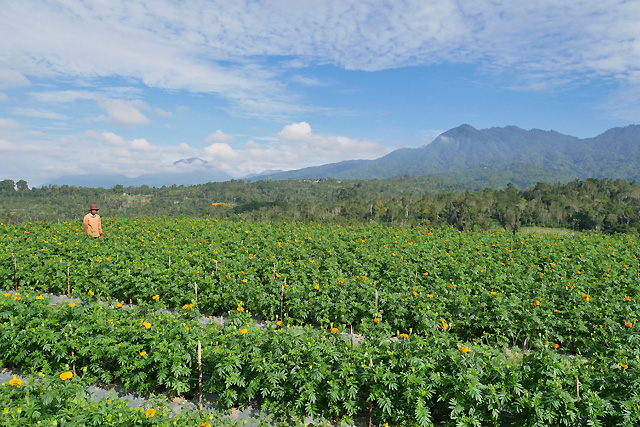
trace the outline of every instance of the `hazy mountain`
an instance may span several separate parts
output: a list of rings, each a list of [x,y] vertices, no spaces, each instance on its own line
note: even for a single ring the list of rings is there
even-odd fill
[[[194,171],[179,173],[168,173],[146,174],[131,178],[121,175],[94,175],[96,174],[84,175],[62,176],[52,180],[44,185],[67,185],[72,186],[112,188],[114,186],[119,184],[125,187],[133,186],[138,187],[143,185],[147,185],[151,187],[158,187],[176,185],[190,185],[203,184],[209,182],[217,182],[229,180],[233,178],[225,172],[208,167],[201,167]],[[187,164],[206,165],[206,161],[199,159],[182,159],[173,164],[183,163]]]
[[[503,186],[510,181],[522,187],[532,185],[538,182],[567,182],[573,179],[609,177],[636,180],[640,178],[640,126],[635,125],[611,129],[593,138],[582,139],[552,131],[534,129],[527,131],[515,126],[499,127],[479,130],[467,125],[461,125],[442,134],[429,144],[419,148],[407,148],[394,151],[379,159],[347,161],[269,175],[262,178],[271,179],[305,179],[327,177],[346,179],[388,178],[399,175],[420,176],[442,176],[470,187]]]

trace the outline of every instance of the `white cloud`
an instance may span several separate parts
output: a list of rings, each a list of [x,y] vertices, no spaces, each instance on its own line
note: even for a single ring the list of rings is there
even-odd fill
[[[135,139],[131,142],[130,146],[132,150],[137,151],[154,151],[154,148],[147,140],[143,139]]]
[[[53,120],[68,120],[69,117],[63,114],[58,113],[51,111],[43,110],[39,109],[23,108],[16,108],[12,111],[15,114],[35,118],[39,118]]]
[[[209,143],[216,143],[214,142],[223,143],[228,143],[233,142],[235,138],[233,135],[227,134],[226,134],[220,130],[217,130],[216,132],[209,134],[206,138],[205,136],[204,142]]]
[[[20,125],[17,121],[10,119],[8,119],[0,118],[0,132],[5,132],[14,130],[19,129]]]
[[[14,144],[13,144],[6,140],[0,138],[0,151],[6,151],[14,149]]]
[[[29,86],[30,82],[28,78],[24,76],[24,74],[16,70],[3,68],[0,68],[0,88],[8,88],[24,86]]]
[[[140,101],[128,101],[113,99],[103,100],[98,102],[98,105],[106,111],[111,121],[115,124],[122,126],[129,126],[144,125],[149,123],[149,121],[145,115],[140,111],[140,108],[146,108],[146,104]]]
[[[224,160],[222,161],[236,160],[240,158],[240,154],[234,151],[232,147],[225,143],[214,143],[204,148],[204,152],[208,155],[211,156],[212,160]]]
[[[547,78],[560,85],[579,79],[584,73],[626,80],[631,70],[639,69],[640,8],[637,2],[610,0],[585,0],[570,2],[551,0],[533,0],[525,4],[502,0],[425,1],[381,2],[377,0],[328,0],[321,2],[286,0],[275,2],[259,1],[248,4],[234,0],[192,0],[187,5],[166,0],[154,1],[152,6],[142,1],[114,1],[88,4],[79,0],[69,0],[64,2],[7,2],[0,17],[0,39],[11,41],[0,46],[0,58],[11,67],[3,69],[0,80],[14,84],[28,84],[28,76],[63,75],[83,79],[117,76],[131,77],[151,87],[218,94],[229,100],[233,111],[256,116],[278,116],[283,113],[304,111],[297,96],[280,82],[283,69],[318,64],[331,64],[348,69],[371,71],[409,66],[478,61],[489,70],[515,72],[521,79],[520,87],[545,88],[539,84]],[[114,113],[111,119],[120,124],[146,124],[145,116],[134,107],[133,116]],[[265,55],[293,59],[282,62],[282,69],[266,66]],[[290,80],[314,85],[321,83],[316,79],[297,76]],[[33,22],[38,22],[38,31],[32,31]]]

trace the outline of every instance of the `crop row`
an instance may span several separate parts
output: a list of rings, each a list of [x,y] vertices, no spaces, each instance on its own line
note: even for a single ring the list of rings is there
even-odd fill
[[[397,334],[383,321],[373,321],[366,340],[354,343],[343,325],[330,325],[331,329],[292,326],[279,322],[255,323],[247,310],[234,310],[223,326],[203,321],[194,304],[171,314],[151,304],[128,308],[97,302],[67,302],[59,306],[51,306],[46,296],[8,293],[0,299],[0,352],[3,364],[50,375],[65,371],[106,383],[117,381],[142,392],[166,388],[175,394],[197,394],[201,368],[204,391],[214,393],[219,403],[228,406],[244,405],[256,401],[275,414],[301,417],[320,414],[326,418],[349,421],[358,413],[368,413],[382,423],[430,426],[436,420],[447,420],[458,425],[498,425],[506,420],[522,425],[573,425],[586,421],[608,425],[636,425],[640,420],[639,368],[640,341],[634,328],[607,343],[606,348],[587,356],[575,355],[553,344],[542,334],[529,342],[526,352],[489,345],[478,339],[464,341],[447,329],[438,328],[427,334]],[[198,341],[201,345],[201,364],[198,363]]]

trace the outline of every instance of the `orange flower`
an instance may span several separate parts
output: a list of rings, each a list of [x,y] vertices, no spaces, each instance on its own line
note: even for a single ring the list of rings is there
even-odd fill
[[[331,332],[335,334],[339,332],[339,329],[334,327],[334,328],[331,329]]]
[[[75,307],[76,303],[72,303],[74,302],[68,304],[71,308]]]
[[[623,369],[627,370],[625,369],[628,369],[628,365],[624,364],[621,363],[620,365]]]
[[[628,302],[631,301],[631,298],[628,297],[624,300]]]
[[[489,293],[493,296],[496,296],[497,294],[497,292],[493,291]]]
[[[146,354],[146,351],[142,350],[144,351],[142,351],[138,354],[141,354],[139,355],[143,357],[146,356],[147,352]]]
[[[280,326],[281,324],[282,326],[283,322],[279,320],[279,321],[276,322],[276,325]]]
[[[19,378],[18,379],[16,374],[14,374],[12,379],[9,381],[9,385],[19,387],[21,384],[22,386],[23,380]]]
[[[155,416],[156,411],[152,408],[150,408],[145,411],[145,415],[147,418],[151,418]]]
[[[239,312],[243,312],[244,310],[245,309],[241,306],[238,306],[236,310]]]
[[[382,321],[382,318],[378,317],[376,317],[375,319],[374,317],[374,322],[378,323]]]
[[[625,322],[625,326],[630,328],[631,326],[632,328],[633,324],[629,322]]]
[[[555,343],[551,346],[555,349],[559,348],[559,344]]]
[[[461,349],[459,351],[463,354],[467,353],[468,351],[469,353],[469,348],[465,346],[466,347],[459,348]]]
[[[124,305],[121,303],[120,303],[116,304],[117,309],[118,308],[120,308]]]
[[[445,329],[449,328],[450,325],[447,323],[442,323],[440,326],[440,328]]]
[[[315,290],[318,290],[319,289],[319,285],[317,283],[314,287]]]
[[[94,292],[93,291],[89,291],[86,293],[90,296],[93,296],[94,294]]]
[[[433,295],[431,294],[426,295],[429,297],[427,298],[433,298]]]
[[[248,331],[248,329],[244,328],[240,330],[239,333],[242,334],[246,334]]]
[[[540,305],[540,301],[538,300],[534,301],[533,304],[534,306],[538,306]]]
[[[159,294],[158,296],[157,294],[153,296],[152,299],[158,301],[160,297],[159,298]]]
[[[401,333],[403,334],[400,334],[400,338],[406,339],[410,336],[409,335],[405,333]]]
[[[151,324],[148,322],[143,322],[143,325],[146,329],[150,329],[151,328]]]
[[[65,381],[73,377],[74,376],[72,372],[68,371],[60,374],[60,376],[59,376],[61,380]]]
[[[413,291],[413,295],[416,296],[419,294],[415,291]]]
[[[21,300],[22,298],[19,296],[15,296],[13,299],[17,301]]]

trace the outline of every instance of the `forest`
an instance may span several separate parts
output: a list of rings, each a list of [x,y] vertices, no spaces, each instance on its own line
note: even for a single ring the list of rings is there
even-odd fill
[[[338,180],[334,179],[300,180],[271,180],[251,181],[235,180],[190,186],[134,187],[115,186],[109,189],[54,185],[31,189],[26,181],[0,180],[0,223],[11,224],[38,221],[54,222],[80,220],[91,204],[98,204],[102,217],[125,218],[148,217],[197,217],[249,221],[285,221],[350,225],[367,223],[386,224],[395,226],[452,227],[466,231],[507,229],[516,233],[521,227],[539,227],[562,228],[578,231],[593,230],[610,234],[619,233],[637,234],[640,229],[640,184],[620,179],[592,178],[562,183],[539,183],[532,187],[521,189],[510,183],[504,189],[487,188],[471,191],[457,184],[433,178],[405,176],[381,180]]]

